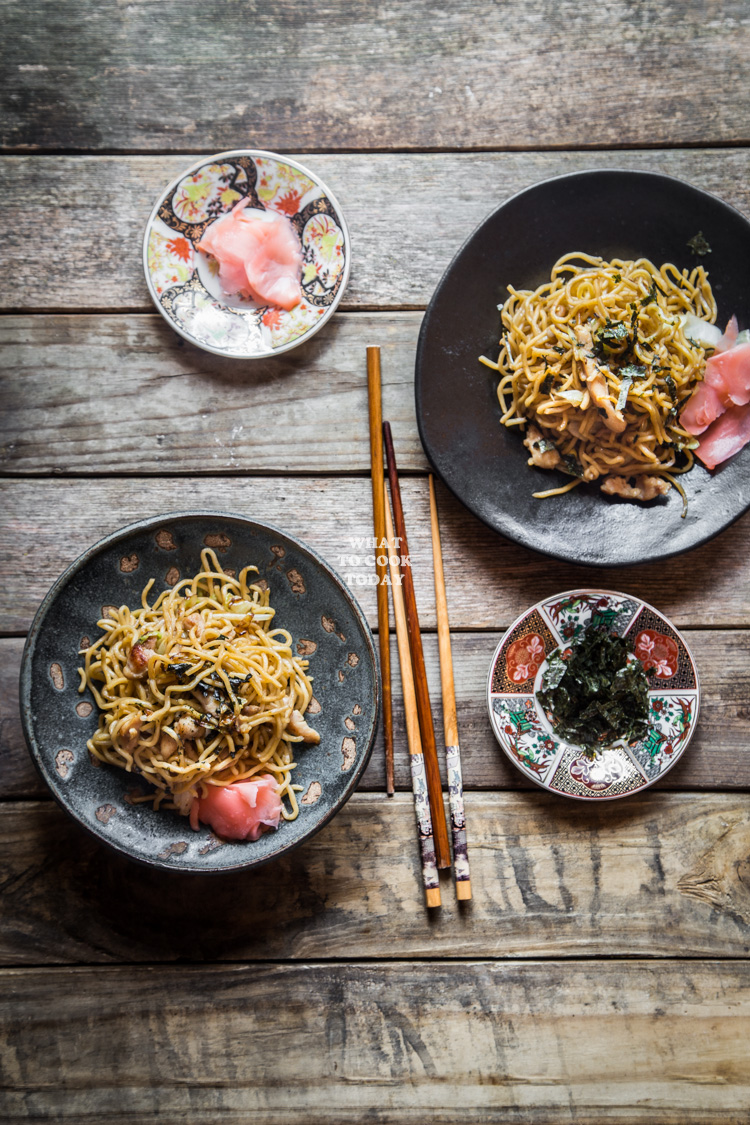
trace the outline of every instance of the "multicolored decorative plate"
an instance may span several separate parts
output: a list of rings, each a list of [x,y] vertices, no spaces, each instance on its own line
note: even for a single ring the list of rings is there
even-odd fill
[[[350,239],[339,203],[318,177],[292,159],[259,150],[233,150],[200,160],[173,182],[159,198],[147,223],[143,251],[144,269],[151,296],[168,323],[183,337],[203,349],[221,355],[247,359],[281,354],[308,339],[329,319],[343,296],[350,270]],[[196,247],[207,227],[248,196],[252,207],[286,215],[299,236],[303,252],[302,283],[303,301],[290,311],[222,293],[216,262]]]
[[[683,637],[666,618],[646,602],[625,594],[600,590],[573,590],[542,601],[525,612],[506,632],[491,661],[488,685],[488,708],[494,734],[508,757],[522,773],[548,791],[583,800],[613,799],[635,793],[653,784],[669,770],[685,751],[697,725],[700,697],[697,668]],[[551,653],[569,644],[589,625],[602,626],[628,639],[630,648],[649,674],[649,729],[646,737],[629,743],[620,740],[589,756],[579,747],[558,736],[536,696]]]

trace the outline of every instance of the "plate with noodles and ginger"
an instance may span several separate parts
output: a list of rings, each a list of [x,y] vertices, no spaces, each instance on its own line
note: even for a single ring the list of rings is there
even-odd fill
[[[58,802],[87,830],[118,851],[147,864],[182,871],[225,871],[256,866],[289,851],[322,828],[349,798],[366,766],[374,739],[379,702],[377,667],[370,629],[355,599],[328,564],[306,545],[270,525],[228,513],[185,512],[147,519],[118,531],[90,548],[62,575],[42,603],[30,631],[22,661],[21,707],[25,736],[36,765]]]
[[[415,379],[417,417],[422,441],[432,464],[458,498],[492,528],[523,545],[568,561],[596,565],[625,565],[669,557],[706,541],[737,519],[750,504],[747,480],[750,458],[750,351],[750,223],[730,205],[687,183],[656,173],[611,170],[576,173],[541,182],[506,201],[481,224],[452,261],[432,298],[420,332]]]

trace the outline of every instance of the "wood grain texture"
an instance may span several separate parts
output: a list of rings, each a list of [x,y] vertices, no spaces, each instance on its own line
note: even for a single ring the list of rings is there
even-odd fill
[[[6,1067],[0,1105],[3,1120],[130,1123],[157,1120],[164,1124],[286,1125],[296,1119],[312,1125],[339,1125],[370,1120],[386,1125],[496,1123],[507,1125],[600,1125],[602,1121],[643,1125],[745,1125],[750,1107],[750,1060],[746,1049],[750,1012],[750,970],[747,965],[702,961],[688,965],[637,961],[574,964],[477,962],[460,965],[281,965],[158,969],[103,968],[6,971],[0,975]]]
[[[205,477],[128,479],[0,480],[0,632],[25,632],[44,595],[62,571],[86,549],[110,532],[149,515],[199,508],[232,511],[272,523],[312,545],[349,582],[373,627],[377,619],[370,550],[358,544],[372,538],[370,481],[365,478],[310,479],[277,477]],[[673,560],[628,568],[587,568],[557,563],[500,538],[437,486],[449,612],[453,629],[504,629],[533,603],[554,593],[585,586],[622,590],[649,601],[683,627],[750,627],[750,560],[747,549],[750,516],[745,516],[713,541]],[[427,479],[403,479],[402,491],[420,620],[424,629],[436,628]]]
[[[356,794],[334,820],[310,842],[257,871],[222,875],[181,875],[140,867],[97,844],[51,802],[0,804],[0,874],[4,890],[0,906],[0,964],[203,961],[330,960],[455,957],[532,958],[647,956],[662,958],[700,956],[745,958],[750,944],[750,815],[744,795],[651,793],[622,802],[585,806],[537,791],[521,794],[467,794],[466,811],[474,900],[470,909],[457,905],[449,874],[441,885],[443,904],[438,913],[425,909],[412,795]]]
[[[48,798],[23,745],[16,699],[21,636],[0,636],[0,1120],[79,1125],[270,1125],[378,1122],[382,1125],[745,1124],[750,1117],[750,815],[745,792],[750,786],[750,515],[707,546],[666,564],[606,572],[563,566],[505,543],[438,490],[467,795],[474,902],[460,909],[447,879],[440,912],[424,910],[411,796],[386,799],[379,746],[358,792],[322,834],[285,859],[253,874],[187,878],[134,866],[89,837]],[[665,171],[717,194],[750,216],[750,14],[743,0],[687,3],[459,0],[446,7],[420,0],[312,5],[306,0],[201,2],[8,0],[3,9],[0,151],[0,165],[6,265],[0,276],[0,634],[25,632],[43,595],[64,567],[101,536],[148,513],[191,507],[229,508],[288,527],[347,573],[373,624],[376,618],[369,553],[355,541],[371,536],[364,345],[383,345],[384,412],[393,425],[400,467],[422,475],[427,467],[415,427],[412,376],[420,313],[461,242],[503,199],[546,177],[593,167]],[[589,807],[528,788],[491,738],[484,703],[487,664],[504,627],[540,596],[587,584],[639,593],[685,627],[702,676],[703,708],[696,740],[662,787],[628,801]],[[270,363],[229,363],[186,345],[154,314],[141,269],[142,230],[158,193],[199,155],[242,144],[296,152],[338,195],[351,230],[355,261],[341,313],[311,343]],[[426,480],[406,479],[403,490],[422,626],[435,628]],[[398,661],[394,678],[397,786],[409,788]],[[437,638],[426,635],[429,687],[438,688]]]
[[[413,386],[415,353],[421,313],[361,314],[338,316],[308,343],[275,359],[243,363],[199,351],[186,344],[158,315],[14,316],[0,318],[0,468],[8,473],[139,473],[277,471],[313,473],[370,471],[367,388],[364,366],[367,345],[377,338],[383,354],[383,411],[393,427],[403,468],[426,470],[427,462],[417,433]]]
[[[675,789],[750,789],[750,632],[743,630],[711,631],[693,630],[687,635],[701,675],[701,708],[699,726],[687,752],[657,787]],[[490,660],[503,634],[493,631],[486,633],[452,633],[464,784],[467,789],[537,789],[509,761],[499,748],[490,730],[485,701],[486,682]],[[48,791],[33,766],[22,735],[18,705],[18,678],[23,642],[19,639],[0,639],[0,798],[45,797]],[[395,778],[398,790],[411,789],[401,678],[395,637],[391,637],[394,697]],[[364,791],[383,791],[385,784],[381,731],[360,787]],[[437,638],[433,633],[423,637],[430,698],[438,700],[440,684]],[[440,762],[444,763],[444,741],[440,707],[435,703],[434,710]]]
[[[620,146],[651,139],[653,144],[748,140],[750,133],[747,68],[750,40],[747,7],[739,0],[727,0],[709,10],[696,0],[667,8],[653,0],[634,6],[619,0],[598,8],[563,0],[553,6],[514,0],[497,6],[489,0],[458,0],[446,11],[423,0],[400,0],[375,8],[361,0],[315,9],[299,0],[206,6],[196,0],[182,0],[177,20],[168,7],[153,0],[125,5],[107,0],[92,10],[85,0],[72,0],[63,13],[50,0],[35,5],[34,36],[28,35],[28,9],[18,0],[5,5],[3,144],[14,147],[161,150],[194,146],[214,151],[244,143],[263,148],[404,148]]]
[[[351,232],[354,265],[341,309],[424,307],[457,249],[486,215],[515,192],[547,177],[590,168],[621,168],[660,171],[688,180],[750,214],[750,149],[667,151],[649,149],[637,152],[313,155],[301,159],[329,185],[339,200]],[[0,275],[0,307],[15,310],[83,311],[152,309],[143,273],[141,254],[145,224],[159,193],[197,159],[195,155],[146,157],[8,157],[0,161],[0,186],[4,207],[6,269]],[[628,118],[612,119],[619,130]],[[688,78],[698,92],[695,71]],[[609,120],[597,103],[597,117]],[[499,293],[488,293],[488,300],[497,301]],[[538,16],[547,36],[547,20]],[[716,92],[724,83],[711,84]]]
[[[435,489],[434,477],[431,473],[428,479],[430,507],[434,585],[435,590],[436,616],[440,670],[441,696],[445,746],[458,746],[459,742],[450,623],[448,612],[440,531]]]

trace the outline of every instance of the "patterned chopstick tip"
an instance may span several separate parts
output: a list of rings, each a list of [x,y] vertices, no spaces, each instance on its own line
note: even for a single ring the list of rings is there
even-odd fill
[[[449,792],[449,801],[453,846],[453,860],[455,880],[458,882],[470,880],[470,876],[461,766],[459,745],[446,746],[446,764]]]
[[[425,891],[439,887],[439,882],[426,776],[423,753],[412,753],[410,757],[410,762],[416,819],[418,827],[421,853],[423,880]]]

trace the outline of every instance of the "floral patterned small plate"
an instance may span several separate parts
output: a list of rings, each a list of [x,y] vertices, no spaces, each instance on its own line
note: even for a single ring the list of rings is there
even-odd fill
[[[488,685],[488,706],[493,732],[506,754],[524,775],[551,792],[583,800],[613,799],[635,793],[653,784],[671,768],[686,749],[698,722],[700,695],[697,669],[684,639],[668,620],[650,605],[632,596],[604,590],[573,590],[541,601],[524,613],[505,634],[491,661]],[[628,743],[621,739],[590,757],[582,749],[557,735],[537,697],[549,656],[560,647],[568,645],[589,625],[602,626],[626,638],[631,649],[649,674],[649,729],[645,737]]]
[[[350,270],[350,239],[339,203],[318,177],[292,159],[259,150],[233,150],[200,160],[169,185],[158,200],[147,223],[143,251],[144,271],[152,299],[169,324],[183,337],[203,349],[221,355],[247,359],[280,354],[307,340],[329,319],[343,296]],[[274,211],[288,217],[299,237],[303,255],[301,303],[290,311],[224,294],[219,284],[217,263],[196,247],[207,227],[248,196],[253,208]]]

